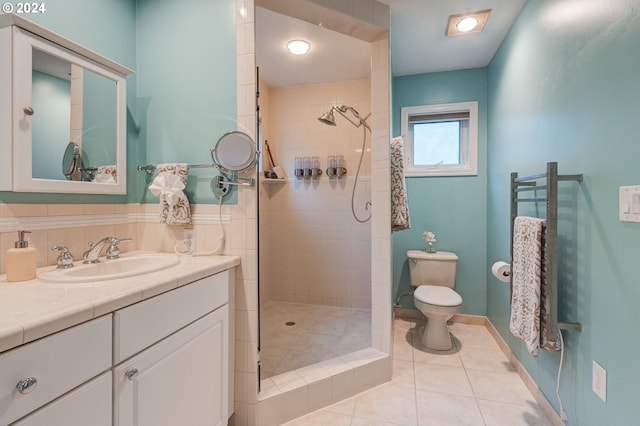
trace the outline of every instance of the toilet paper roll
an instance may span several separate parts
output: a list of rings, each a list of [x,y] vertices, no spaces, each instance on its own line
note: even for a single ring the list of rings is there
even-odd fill
[[[491,270],[493,275],[500,280],[504,282],[510,282],[510,277],[511,271],[510,264],[503,261],[498,261],[493,264]]]

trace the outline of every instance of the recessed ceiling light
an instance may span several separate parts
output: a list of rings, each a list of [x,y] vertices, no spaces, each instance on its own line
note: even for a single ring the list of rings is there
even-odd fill
[[[293,54],[298,55],[302,55],[306,54],[309,50],[311,45],[307,42],[303,40],[291,40],[287,45],[288,50]]]
[[[445,35],[449,36],[465,34],[477,32],[481,32],[484,28],[489,16],[491,9],[488,9],[475,12],[453,15],[450,14]]]
[[[478,21],[476,18],[472,17],[467,17],[460,21],[459,21],[456,27],[459,31],[464,32],[468,32],[474,29],[478,25]]]

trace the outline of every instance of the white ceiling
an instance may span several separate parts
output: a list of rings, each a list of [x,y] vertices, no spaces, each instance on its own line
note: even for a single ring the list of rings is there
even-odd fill
[[[371,44],[366,42],[293,18],[256,6],[256,61],[259,68],[260,78],[272,87],[293,86],[369,78],[370,74]],[[312,46],[307,54],[298,56],[290,53],[287,49],[287,43],[295,39],[307,40]]]
[[[483,67],[487,65],[491,59],[525,4],[525,0],[378,0],[390,6],[391,12],[391,34],[392,72],[394,76]],[[444,36],[449,15],[479,11],[486,9],[492,10],[483,32],[451,37]]]
[[[522,0],[378,0],[390,6],[391,14],[391,40],[392,74],[396,76],[482,67],[488,64],[526,2]],[[371,52],[369,43],[256,6],[256,60],[260,70],[260,78],[272,87],[291,86],[369,78]],[[444,33],[449,15],[477,11],[483,9],[492,9],[484,31],[455,37],[445,37]],[[307,55],[297,56],[290,54],[285,47],[289,40],[301,38],[311,42],[311,49]]]

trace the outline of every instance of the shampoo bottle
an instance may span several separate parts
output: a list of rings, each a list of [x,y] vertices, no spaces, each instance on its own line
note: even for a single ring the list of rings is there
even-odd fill
[[[24,233],[30,233],[30,231],[19,231],[19,240],[15,242],[15,248],[7,250],[6,257],[6,274],[8,282],[24,281],[34,279],[36,276],[36,249],[32,247],[29,247],[28,242],[24,238]]]

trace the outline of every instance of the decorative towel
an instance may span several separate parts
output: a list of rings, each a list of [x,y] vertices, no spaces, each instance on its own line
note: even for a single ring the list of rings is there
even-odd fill
[[[540,345],[540,318],[542,258],[542,245],[543,219],[517,216],[514,221],[513,237],[512,284],[510,330],[513,335],[524,341],[528,350],[533,356],[537,356]]]
[[[169,163],[156,165],[158,175],[149,187],[149,190],[160,198],[160,222],[168,224],[191,224],[191,218],[189,202],[183,190],[186,186],[188,171],[188,165],[183,163]]]
[[[411,227],[409,213],[407,193],[405,183],[405,179],[403,170],[404,164],[403,152],[404,148],[403,137],[400,136],[395,138],[391,139],[390,145],[391,163],[391,218],[392,232],[408,229]]]
[[[117,183],[117,169],[116,165],[107,165],[105,166],[98,166],[96,176],[94,179],[95,182],[106,183]]]

